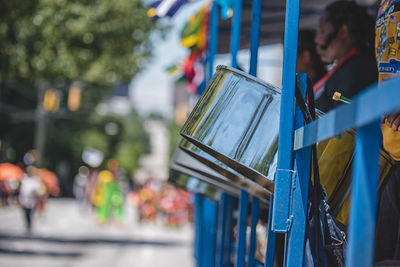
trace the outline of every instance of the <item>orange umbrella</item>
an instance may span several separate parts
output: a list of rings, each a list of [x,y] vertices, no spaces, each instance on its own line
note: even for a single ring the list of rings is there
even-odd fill
[[[24,172],[23,171],[21,168],[13,164],[9,163],[0,163],[0,181],[3,180],[19,180]]]
[[[41,168],[37,170],[37,174],[50,194],[53,196],[58,196],[60,192],[60,188],[59,188],[57,175],[55,173],[44,168]]]

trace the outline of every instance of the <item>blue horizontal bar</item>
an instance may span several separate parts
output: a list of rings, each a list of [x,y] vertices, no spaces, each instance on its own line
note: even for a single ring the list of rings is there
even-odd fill
[[[371,122],[380,118],[384,115],[400,109],[400,76],[385,82],[379,86],[375,85],[371,86],[352,100],[351,104],[342,104],[337,108],[328,112],[326,115],[296,130],[294,139],[294,150],[298,150],[306,147],[323,140],[336,136],[345,131],[366,125]]]

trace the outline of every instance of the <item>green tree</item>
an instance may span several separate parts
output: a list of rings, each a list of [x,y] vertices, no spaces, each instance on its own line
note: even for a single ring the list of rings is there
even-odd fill
[[[0,2],[0,81],[4,82],[9,80],[22,79],[34,84],[41,79],[52,80],[64,79],[69,80],[78,80],[92,84],[97,84],[102,86],[113,85],[117,82],[128,82],[141,68],[150,54],[152,47],[149,41],[149,34],[154,25],[147,16],[145,8],[140,0],[93,0],[79,1],[57,0],[32,0],[27,2],[18,0],[6,0]]]
[[[58,163],[63,162],[68,165],[71,172],[68,179],[72,179],[78,169],[83,163],[81,157],[83,150],[87,147],[91,147],[101,151],[104,155],[104,159],[101,168],[107,168],[107,161],[112,158],[117,159],[121,167],[127,172],[130,178],[132,173],[139,165],[139,158],[145,153],[149,153],[149,137],[143,126],[143,120],[133,108],[129,115],[119,116],[113,114],[101,115],[94,112],[88,117],[73,114],[77,117],[69,118],[62,118],[49,120],[47,127],[47,134],[48,138],[46,140],[44,166],[51,169],[56,169]],[[107,128],[111,123],[116,127],[116,131],[110,132]],[[69,194],[70,188],[63,193]]]
[[[140,118],[136,115],[130,115],[131,122],[137,119],[137,127],[132,130],[123,119],[112,119],[121,126],[121,132],[116,136],[111,136],[104,133],[104,124],[108,118],[96,118],[94,111],[98,103],[103,100],[117,83],[128,83],[145,65],[151,57],[152,47],[149,37],[152,31],[161,29],[146,16],[147,11],[141,0],[32,0],[28,1],[14,0],[0,1],[0,122],[1,160],[21,161],[24,153],[33,147],[35,131],[35,112],[37,105],[41,104],[40,94],[42,89],[55,88],[61,93],[61,101],[59,112],[46,114],[46,134],[43,166],[55,170],[60,161],[70,163],[69,179],[73,178],[77,168],[81,163],[81,154],[84,146],[91,145],[104,149],[107,157],[117,157],[129,171],[136,167],[139,154],[146,150],[146,138],[143,134]],[[79,82],[82,88],[82,99],[80,109],[72,114],[66,107],[68,89],[73,82]],[[123,144],[121,139],[142,144],[131,143]]]

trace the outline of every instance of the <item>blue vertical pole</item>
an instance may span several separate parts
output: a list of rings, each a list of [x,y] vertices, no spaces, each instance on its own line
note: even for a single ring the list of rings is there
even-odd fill
[[[218,208],[215,202],[204,197],[203,202],[203,225],[202,248],[202,254],[200,255],[201,263],[200,267],[215,267],[216,245],[217,220],[217,212]]]
[[[256,267],[255,255],[256,245],[256,227],[258,222],[259,214],[259,200],[258,198],[253,196],[252,204],[251,209],[251,230],[250,241],[248,257],[248,267]]]
[[[250,48],[250,68],[249,73],[254,76],[258,75],[257,74],[257,64],[258,56],[259,38],[260,26],[261,10],[261,6],[262,0],[253,0],[252,7],[252,20],[251,25]],[[250,244],[248,258],[248,267],[255,267],[256,265],[255,257],[256,243],[256,228],[258,220],[259,214],[259,200],[257,197],[253,197],[252,206],[251,225],[251,229]]]
[[[262,6],[262,0],[253,0],[252,7],[252,16],[251,27],[250,48],[250,69],[249,73],[254,76],[258,75],[257,74],[257,69],[258,55],[260,27],[260,23]]]
[[[288,248],[286,258],[286,266],[296,267],[297,266],[303,266],[304,250],[306,234],[307,209],[310,174],[310,167],[311,147],[307,147],[295,153],[295,164],[296,174],[294,178],[293,204],[292,211],[293,209],[293,221],[290,233],[288,234],[286,243]],[[304,96],[305,95],[307,83],[307,74],[297,74],[297,83]],[[304,118],[299,108],[297,106],[295,117],[295,127],[296,129],[304,125]]]
[[[237,54],[239,50],[240,46],[240,38],[241,22],[242,4],[242,0],[233,0],[233,14],[231,30],[231,50],[232,64],[231,62],[232,67],[236,68],[238,67],[237,60]]]
[[[291,195],[291,188],[293,172],[293,141],[294,135],[293,131],[294,121],[294,99],[295,79],[297,52],[298,27],[299,17],[299,0],[287,0],[286,7],[285,35],[284,48],[282,87],[282,92],[280,114],[279,144],[278,159],[278,164],[275,179],[274,204],[272,222],[272,229],[277,232],[284,233],[288,232],[290,225],[289,211]]]
[[[234,228],[233,221],[233,214],[235,207],[235,199],[233,196],[230,200],[229,204],[230,204],[227,214],[226,229],[225,227],[226,233],[226,252],[227,250],[224,260],[224,267],[230,267],[232,266],[231,261],[231,256],[232,252],[234,249],[234,244],[232,243],[233,237],[233,226]]]
[[[274,265],[275,246],[276,240],[276,235],[277,234],[272,231],[272,214],[274,197],[275,196],[271,195],[269,208],[269,212],[267,230],[268,235],[267,238],[266,254],[265,258],[264,267],[270,267]]]
[[[210,31],[209,38],[209,48],[208,63],[208,67],[207,84],[209,80],[210,81],[212,76],[214,72],[214,63],[215,55],[217,54],[218,42],[218,8],[219,10],[218,5],[219,4],[213,3],[210,14],[210,23],[209,27]]]
[[[230,245],[231,240],[232,224],[233,206],[234,198],[230,195],[224,192],[221,194],[220,209],[220,224],[218,230],[218,240],[219,248],[218,246],[217,265],[219,267],[226,267],[230,266],[230,252],[229,254],[231,243]]]
[[[200,266],[201,256],[201,247],[202,243],[201,239],[202,235],[202,222],[201,224],[202,218],[202,199],[200,195],[195,193],[194,197],[195,221],[195,232],[194,249],[194,253],[195,259],[197,263],[197,266]]]
[[[240,190],[239,207],[239,217],[237,223],[237,233],[236,254],[235,267],[243,267],[245,266],[246,244],[246,235],[247,225],[248,209],[249,197],[249,193],[243,189]]]
[[[376,219],[377,205],[377,198],[379,149],[381,140],[380,125],[380,121],[375,121],[358,129],[355,150],[354,170],[352,192],[352,201],[349,225],[349,241],[346,262],[346,266],[352,267],[359,266],[366,267],[373,266],[374,244]]]

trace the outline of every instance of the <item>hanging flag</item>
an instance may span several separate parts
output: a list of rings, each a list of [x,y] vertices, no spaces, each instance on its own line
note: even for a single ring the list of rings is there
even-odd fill
[[[171,65],[167,67],[166,70],[169,74],[173,74],[179,71],[179,66],[177,65]]]
[[[190,48],[193,50],[203,50],[207,48],[208,33],[210,5],[208,4],[204,6],[187,21],[184,26],[181,33],[181,42],[182,46]]]
[[[195,1],[193,0],[159,0],[154,2],[149,6],[148,12],[147,10],[147,15],[153,19],[156,19],[161,18],[166,16],[171,17],[173,17],[182,6],[187,3]]]
[[[197,92],[195,93],[200,96],[203,92],[206,86],[205,79],[205,66],[206,60],[204,52],[195,62],[194,65],[194,76],[192,82],[189,86],[193,86],[193,91]]]
[[[180,65],[174,64],[175,65],[171,65],[166,68],[167,73],[169,74],[171,78],[175,80],[175,81],[180,80],[184,77],[184,73],[182,67]]]
[[[181,44],[186,47],[188,47],[191,51],[190,55],[185,59],[182,65],[182,68],[187,84],[188,91],[194,94],[200,95],[203,91],[205,87],[205,66],[209,35],[209,25],[210,5],[209,3],[205,5],[188,20],[182,30],[181,35]]]
[[[183,66],[184,76],[187,82],[187,87],[189,92],[200,95],[205,87],[205,67],[206,53],[203,51],[197,51],[191,53],[188,58],[184,59]]]

